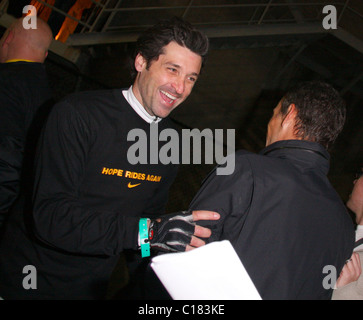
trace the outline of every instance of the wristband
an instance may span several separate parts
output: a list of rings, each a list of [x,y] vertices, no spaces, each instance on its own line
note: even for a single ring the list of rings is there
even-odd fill
[[[151,256],[150,255],[150,247],[148,231],[147,223],[148,219],[146,218],[141,218],[139,221],[139,233],[141,248],[141,254],[142,258]]]

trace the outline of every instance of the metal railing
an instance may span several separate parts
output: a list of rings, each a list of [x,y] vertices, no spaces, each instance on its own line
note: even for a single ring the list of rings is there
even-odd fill
[[[363,20],[363,14],[349,5],[350,0],[332,1],[300,1],[287,0],[284,2],[273,0],[269,0],[264,3],[216,4],[197,5],[191,0],[187,5],[173,6],[154,6],[124,7],[122,0],[116,2],[111,0],[104,0],[100,1],[92,0],[93,6],[92,11],[85,20],[77,19],[67,13],[48,3],[42,0],[38,0],[38,2],[67,17],[76,21],[83,26],[81,32],[103,32],[130,29],[135,29],[135,24],[127,24],[117,23],[119,19],[115,19],[116,15],[124,13],[131,14],[146,12],[155,16],[166,11],[177,11],[182,13],[179,15],[187,19],[192,15],[193,11],[200,10],[206,10],[214,16],[213,12],[221,12],[224,10],[229,10],[248,9],[251,13],[248,19],[236,20],[231,21],[220,19],[216,20],[194,21],[190,21],[196,25],[206,25],[255,24],[259,25],[269,23],[297,23],[319,21],[322,16],[322,8],[327,5],[332,5],[336,7],[338,12],[338,21],[341,21],[344,14],[348,11]],[[311,13],[316,13],[316,17],[306,17],[301,13],[305,7]],[[279,9],[280,17],[269,14],[275,9]],[[138,24],[138,28],[144,28],[150,25]],[[102,26],[100,28],[100,21],[105,20]],[[294,12],[300,12],[299,18]],[[282,18],[287,15],[291,18]],[[112,20],[113,26],[110,26]]]
[[[81,34],[116,32],[117,31],[138,32],[155,23],[155,17],[160,17],[171,14],[181,16],[197,26],[227,27],[232,25],[243,26],[254,26],[270,24],[299,24],[321,22],[324,16],[322,9],[327,5],[333,5],[338,11],[338,25],[346,15],[353,16],[363,23],[363,7],[355,8],[350,0],[325,1],[321,0],[270,0],[250,1],[242,0],[238,3],[222,3],[227,1],[217,1],[213,4],[200,4],[204,1],[191,0],[185,1],[185,5],[169,5],[167,0],[163,6],[152,6],[152,1],[145,1],[145,6],[132,7],[126,6],[123,0],[92,0],[92,7],[82,19],[78,19],[43,0],[36,1],[62,15],[78,22],[81,27],[76,30]],[[205,11],[209,14],[200,14]]]

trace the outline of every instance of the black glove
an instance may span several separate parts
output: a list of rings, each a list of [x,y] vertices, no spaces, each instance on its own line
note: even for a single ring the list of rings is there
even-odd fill
[[[180,212],[169,214],[162,216],[157,219],[152,219],[150,223],[149,232],[149,240],[151,248],[166,252],[186,251],[186,246],[190,244],[192,236],[195,231],[195,224],[193,220],[192,212],[188,211],[180,211]]]

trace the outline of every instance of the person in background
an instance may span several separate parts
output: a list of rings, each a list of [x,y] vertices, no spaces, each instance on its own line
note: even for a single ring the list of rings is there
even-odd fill
[[[162,250],[168,252],[183,251],[203,246],[211,231],[194,223],[199,220],[219,219],[219,215],[214,212],[199,211],[181,212],[163,215],[169,189],[175,178],[177,168],[175,164],[149,163],[131,163],[127,152],[134,142],[127,139],[129,132],[135,128],[143,130],[149,142],[151,126],[155,126],[160,131],[174,126],[168,115],[189,96],[198,78],[209,47],[208,38],[183,19],[175,18],[159,23],[145,31],[137,40],[134,63],[136,78],[130,88],[77,93],[69,96],[54,106],[49,116],[41,137],[36,161],[34,199],[31,228],[25,224],[22,212],[12,217],[7,226],[0,248],[0,295],[5,299],[104,299],[110,276],[119,258],[120,253],[128,249],[143,255],[147,258],[151,250]],[[23,267],[27,265],[33,266],[36,271],[36,283],[32,283],[31,274],[24,279]],[[150,225],[153,229],[153,238],[146,242]],[[164,143],[159,143],[159,149],[148,149],[148,153],[154,152],[158,154]]]
[[[357,225],[356,230],[356,242],[353,255],[347,262],[343,269],[337,282],[337,288],[334,292],[332,298],[334,300],[363,300],[363,279],[361,275],[361,266],[363,262],[363,177],[363,167],[357,173],[353,183],[353,189],[346,204],[349,210],[353,212],[355,216]]]
[[[0,149],[0,230],[8,216],[8,212],[20,193],[20,185],[23,189],[30,183],[32,163],[35,147],[39,132],[47,113],[53,102],[44,63],[48,53],[48,49],[53,39],[52,33],[48,25],[42,19],[37,19],[37,29],[24,29],[23,24],[23,17],[14,21],[3,35],[0,41]]]

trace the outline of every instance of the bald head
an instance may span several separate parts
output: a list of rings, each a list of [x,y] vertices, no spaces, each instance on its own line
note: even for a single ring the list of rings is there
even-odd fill
[[[38,18],[37,21],[37,29],[25,29],[23,26],[23,17],[15,21],[6,31],[0,41],[0,62],[3,62],[14,59],[21,59],[34,61],[43,63],[47,55],[49,47],[53,38],[52,32],[49,26],[42,20]]]

